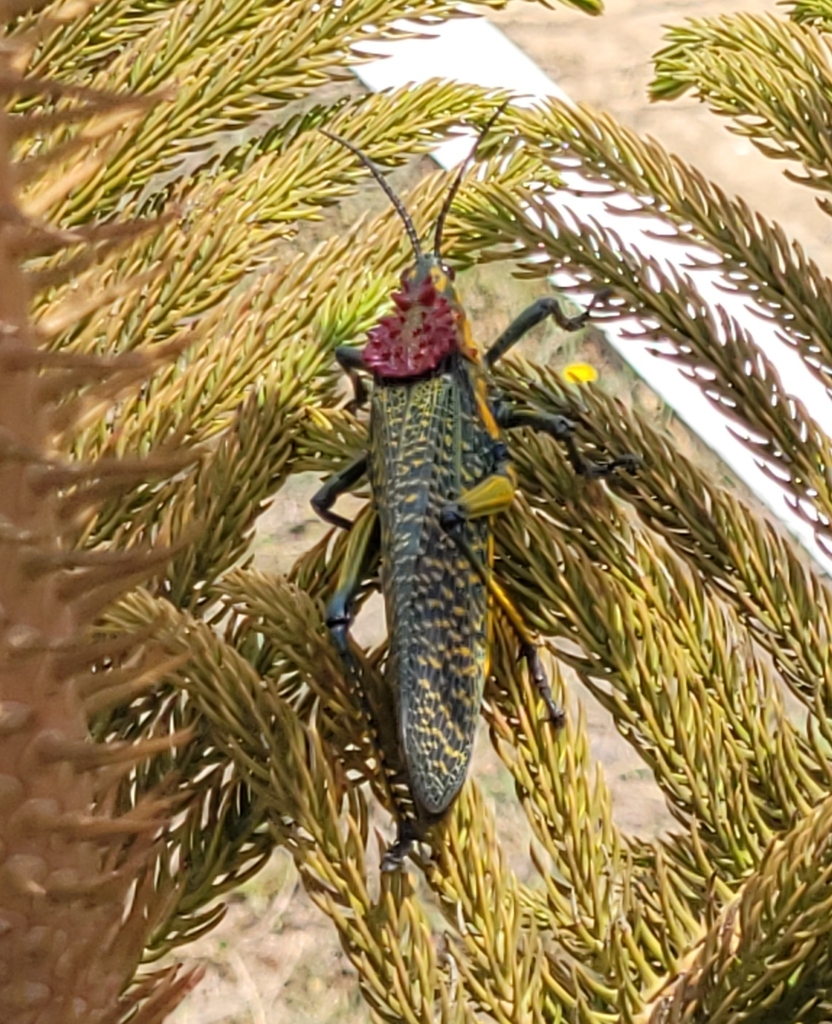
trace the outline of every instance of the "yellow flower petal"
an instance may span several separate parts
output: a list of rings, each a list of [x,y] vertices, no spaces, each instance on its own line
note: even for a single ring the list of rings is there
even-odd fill
[[[594,367],[587,363],[573,363],[565,367],[562,373],[563,378],[569,383],[580,384],[595,381],[598,377],[598,373]]]

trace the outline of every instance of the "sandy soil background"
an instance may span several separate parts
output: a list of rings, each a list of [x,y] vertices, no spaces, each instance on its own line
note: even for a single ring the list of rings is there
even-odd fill
[[[781,223],[825,267],[829,265],[832,223],[817,209],[812,192],[785,180],[781,164],[766,160],[745,140],[729,133],[725,123],[689,97],[670,104],[650,104],[646,91],[651,75],[651,55],[662,46],[663,26],[691,17],[725,14],[735,9],[734,4],[717,0],[607,0],[607,14],[594,19],[561,8],[550,12],[526,2],[516,2],[492,17],[509,38],[528,53],[571,97],[607,110],[628,126],[653,136],[718,182],[730,194],[737,193]],[[303,894],[289,858],[278,853],[268,868],[231,898],[227,917],[216,930],[181,952],[187,963],[202,963],[207,976],[174,1015],[175,1024],[322,1024],[329,1021],[359,1022],[370,1019],[358,994],[354,975],[328,923]],[[576,691],[574,700],[584,705],[590,727],[593,749],[613,793],[616,820],[624,829],[647,837],[668,828],[671,819],[650,776],[595,702]],[[265,567],[281,572],[321,535],[322,527],[309,510],[308,499],[316,481],[308,476],[294,479],[263,519],[257,542],[257,560]],[[478,781],[495,805],[512,865],[521,877],[528,877],[528,830],[504,772],[481,734],[474,769]],[[474,276],[462,286],[476,323],[499,326],[523,304],[525,285],[512,285],[510,310],[494,310],[488,276]],[[530,342],[535,358],[568,358],[571,353],[552,355],[557,339],[551,332]],[[670,424],[684,450],[712,463],[716,461],[676,424]],[[745,0],[744,11],[776,12],[775,0]],[[381,627],[377,607],[362,623],[367,635],[376,635]],[[390,836],[390,824],[379,816],[379,826]],[[641,393],[637,400],[649,407],[651,396]],[[611,358],[596,351],[597,361]]]

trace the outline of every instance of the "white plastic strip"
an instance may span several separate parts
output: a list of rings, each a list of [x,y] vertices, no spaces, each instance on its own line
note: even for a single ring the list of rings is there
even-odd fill
[[[570,103],[566,94],[492,24],[480,17],[447,22],[432,29],[436,37],[374,45],[372,52],[385,57],[356,67],[357,76],[372,92],[438,77],[493,88],[508,88],[523,97],[522,104],[553,96]],[[811,526],[793,512],[781,488],[768,477],[747,447],[729,431],[729,421],[673,363],[651,354],[646,346],[624,336],[635,324],[603,324],[609,341],[638,374],[711,447],[794,534],[827,572],[832,572],[832,560],[816,543]],[[721,274],[706,270],[691,271],[703,299],[721,306],[753,335],[754,339],[779,372],[786,394],[798,397],[825,431],[832,433],[832,402],[821,384],[807,370],[800,358],[779,339],[770,323],[754,315],[746,297],[720,290]],[[650,233],[667,233],[667,224],[648,217],[616,217],[614,204],[603,198],[575,196],[564,190],[552,198],[555,206],[584,220],[590,217],[615,231],[625,245],[685,272],[693,256],[714,258],[712,253],[655,238]],[[470,140],[463,137],[441,146],[432,156],[446,169],[456,165],[470,150]]]

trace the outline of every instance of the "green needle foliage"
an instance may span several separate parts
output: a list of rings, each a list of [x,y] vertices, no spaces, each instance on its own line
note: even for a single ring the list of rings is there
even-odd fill
[[[278,845],[289,851],[312,901],[332,920],[375,1020],[394,1022],[819,1022],[832,1017],[832,796],[832,590],[794,542],[680,454],[660,428],[596,387],[569,387],[551,369],[509,359],[496,378],[504,393],[572,419],[588,454],[635,452],[645,461],[635,477],[580,481],[554,441],[521,432],[512,445],[520,486],[512,512],[495,520],[497,577],[548,646],[555,697],[571,708],[566,728],[554,735],[499,617],[483,716],[531,826],[534,885],[520,881],[504,857],[491,810],[473,779],[408,871],[380,878],[370,801],[391,805],[386,771],[398,756],[384,646],[356,654],[375,735],[321,621],[347,544],[338,530],[302,556],[286,578],[254,569],[250,547],[259,516],[293,474],[338,470],[367,444],[366,422],[346,412],[333,348],[360,338],[386,309],[387,297],[411,253],[399,219],[372,191],[375,213],[346,224],[338,205],[361,189],[367,172],[317,129],[339,132],[391,170],[465,126],[481,126],[505,95],[441,81],[367,97],[346,74],[374,41],[427,32],[436,19],[463,16],[443,0],[250,1],[116,0],[81,5],[8,6],[0,199],[26,226],[0,249],[3,338],[26,336],[33,348],[1,348],[0,471],[29,491],[19,507],[0,486],[0,544],[14,569],[2,574],[0,672],[0,1017],[13,1023],[159,1021],[193,981],[152,963],[215,925],[224,912],[220,897],[256,873]],[[828,547],[832,544],[832,442],[801,403],[790,400],[750,331],[699,296],[696,266],[670,273],[602,226],[555,213],[545,195],[576,160],[595,187],[634,198],[679,240],[706,247],[735,290],[755,303],[827,388],[832,376],[832,284],[783,230],[678,159],[599,112],[551,101],[532,110],[507,109],[461,192],[448,225],[448,253],[461,265],[504,259],[545,289],[553,269],[615,296],[603,315],[634,317],[732,418]],[[790,4],[791,19],[740,15],[694,20],[669,32],[652,92],[665,100],[691,89],[808,187],[828,192],[832,7],[820,0]],[[566,669],[577,674],[651,771],[676,822],[670,834],[649,842],[616,826],[604,777],[592,762],[584,716],[568,698]],[[436,172],[422,177],[404,198],[420,231],[434,220],[449,182]],[[803,705],[801,717],[787,711],[787,692]]]

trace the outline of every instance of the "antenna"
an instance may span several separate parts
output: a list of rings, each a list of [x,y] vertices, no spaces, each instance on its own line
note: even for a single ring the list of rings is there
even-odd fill
[[[477,137],[474,145],[468,156],[461,165],[453,182],[440,212],[436,225],[434,240],[434,254],[436,258],[441,258],[441,248],[442,234],[447,216],[460,187],[465,174],[476,157],[477,151],[483,139],[506,108],[509,101],[507,100],[497,108]]]
[[[347,140],[321,127],[320,131],[330,139],[340,144],[357,156],[374,177],[391,202],[404,223],[417,259],[421,259],[423,255],[418,235],[411,219],[403,203],[378,169],[360,149]]]

